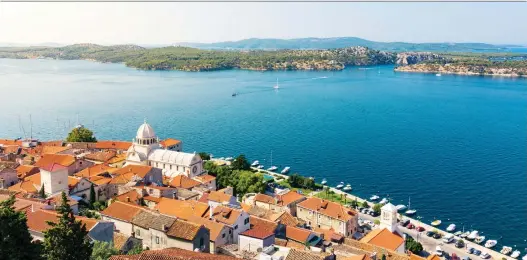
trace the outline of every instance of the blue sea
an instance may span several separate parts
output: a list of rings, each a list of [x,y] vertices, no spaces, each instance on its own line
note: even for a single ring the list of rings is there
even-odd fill
[[[411,205],[426,222],[441,218],[445,226],[455,222],[459,228],[477,229],[489,239],[500,239],[500,245],[516,246],[523,252],[527,244],[527,80],[514,78],[423,74],[395,73],[392,66],[351,68],[338,72],[297,71],[263,72],[236,70],[215,72],[141,71],[125,67],[121,64],[103,64],[84,61],[25,60],[0,59],[0,88],[2,107],[0,114],[0,138],[22,137],[30,133],[29,114],[32,118],[33,136],[44,140],[64,138],[77,121],[93,129],[98,139],[132,140],[138,127],[146,118],[161,138],[171,137],[183,140],[185,152],[207,151],[218,157],[242,154],[269,167],[272,152],[273,164],[283,167],[290,166],[292,171],[321,180],[325,177],[332,186],[342,181],[352,185],[354,194],[367,198],[374,194],[391,198],[394,204],[406,204],[411,196]],[[272,87],[278,78],[281,89],[274,91]],[[230,96],[234,91],[240,94],[235,97]]]

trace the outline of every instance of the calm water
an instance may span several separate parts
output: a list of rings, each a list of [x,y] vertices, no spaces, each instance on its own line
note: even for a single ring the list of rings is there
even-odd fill
[[[185,151],[208,151],[218,156],[233,156],[243,152],[252,160],[258,159],[267,167],[273,150],[273,165],[291,166],[293,170],[320,180],[325,177],[333,186],[342,181],[352,184],[355,194],[366,197],[376,194],[393,198],[393,204],[405,203],[411,195],[412,205],[427,223],[436,218],[442,219],[445,226],[452,222],[460,227],[479,229],[487,238],[496,239],[503,235],[503,244],[525,249],[527,236],[527,80],[521,79],[394,73],[391,66],[362,70],[355,68],[340,72],[265,72],[233,71],[198,73],[174,72],[147,72],[130,69],[118,64],[101,64],[82,61],[18,60],[0,60],[0,90],[3,109],[0,115],[0,138],[15,138],[23,135],[19,122],[20,117],[26,132],[29,132],[29,113],[33,119],[33,135],[41,139],[65,138],[69,125],[73,126],[77,120],[93,129],[99,139],[131,140],[145,116],[161,138],[171,137],[184,140]],[[277,77],[280,81],[281,90],[272,91]],[[234,90],[240,93],[237,97],[230,97]]]

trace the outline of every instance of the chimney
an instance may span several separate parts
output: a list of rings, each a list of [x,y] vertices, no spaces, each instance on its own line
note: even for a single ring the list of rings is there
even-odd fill
[[[162,224],[162,231],[165,231],[163,232],[167,231],[168,228],[167,227],[165,224]]]
[[[130,197],[128,195],[126,198],[127,203],[128,202],[130,202]]]
[[[34,209],[34,204],[31,204],[31,212],[35,212]]]

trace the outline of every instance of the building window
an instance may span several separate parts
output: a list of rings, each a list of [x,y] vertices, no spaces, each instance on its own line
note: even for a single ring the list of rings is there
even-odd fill
[[[232,230],[229,230],[229,234],[232,234]]]
[[[245,225],[249,223],[249,218],[246,218],[244,222]]]
[[[204,245],[204,239],[202,238],[200,238],[200,247],[203,247]]]
[[[238,226],[239,225],[235,225],[234,228],[234,230],[237,230]]]
[[[156,236],[156,244],[159,244],[159,238],[160,237]]]
[[[222,238],[226,238],[224,237],[226,236],[224,232],[222,235]]]
[[[136,235],[139,236],[140,236],[140,229],[137,229]]]
[[[170,165],[170,170],[172,170],[172,165]]]

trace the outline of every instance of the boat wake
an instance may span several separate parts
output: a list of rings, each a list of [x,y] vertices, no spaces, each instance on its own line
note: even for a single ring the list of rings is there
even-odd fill
[[[321,77],[310,78],[313,80],[323,79],[327,79],[329,77],[325,76],[321,76]]]

